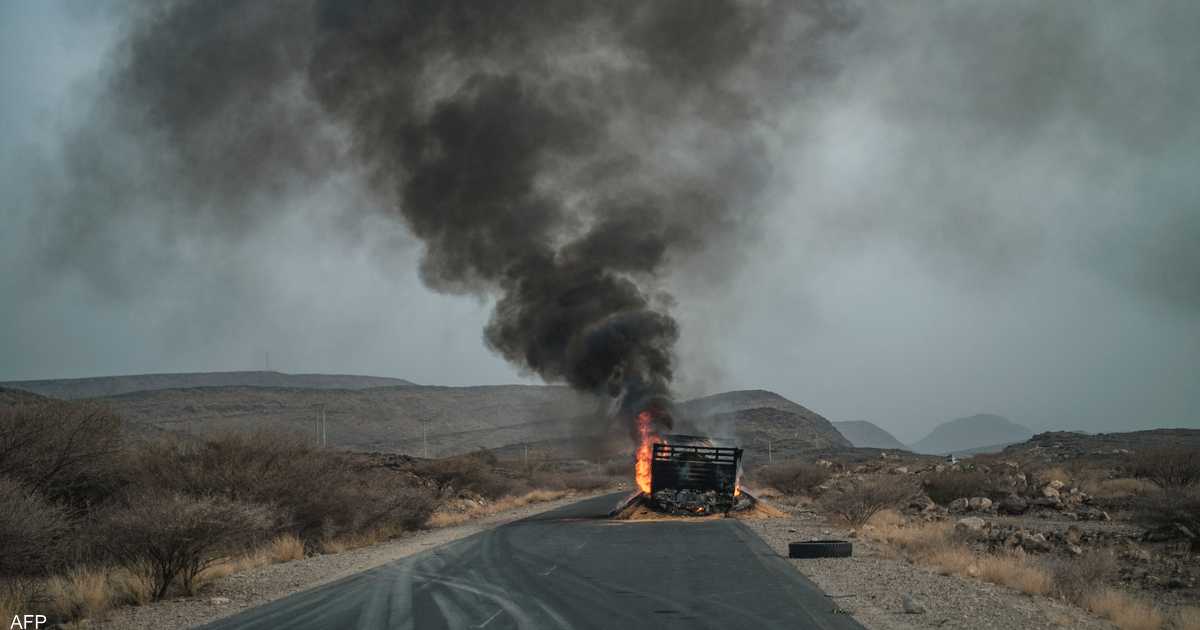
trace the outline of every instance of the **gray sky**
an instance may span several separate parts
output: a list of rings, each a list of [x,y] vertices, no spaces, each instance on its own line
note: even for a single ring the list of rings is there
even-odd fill
[[[1200,427],[1200,145],[1196,69],[1200,64],[1200,6],[1193,3],[886,3],[861,4],[859,25],[827,51],[838,70],[829,84],[798,101],[770,147],[775,173],[752,236],[736,240],[733,252],[684,260],[667,281],[682,328],[679,388],[685,396],[738,388],[770,388],[835,420],[867,419],[910,441],[946,419],[986,411],[1033,427],[1114,430],[1167,426]],[[416,272],[422,246],[397,223],[365,210],[373,202],[352,177],[335,178],[314,189],[269,200],[269,219],[222,231],[175,229],[176,215],[109,209],[96,197],[91,221],[71,224],[97,235],[64,266],[48,255],[64,216],[44,182],[64,171],[64,139],[89,117],[106,64],[121,36],[121,16],[86,5],[30,1],[0,3],[0,220],[0,380],[145,372],[258,369],[269,351],[273,370],[378,374],[449,385],[532,381],[487,351],[480,336],[491,304],[474,297],[442,295],[424,288]],[[129,159],[120,143],[111,143],[111,160]]]

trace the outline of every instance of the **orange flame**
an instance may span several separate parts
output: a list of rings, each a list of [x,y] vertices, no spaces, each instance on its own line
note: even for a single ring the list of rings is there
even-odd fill
[[[652,445],[661,442],[661,438],[652,430],[651,425],[654,416],[648,411],[642,411],[637,415],[639,440],[636,456],[636,481],[639,489],[642,493],[649,494],[651,490],[651,469]]]

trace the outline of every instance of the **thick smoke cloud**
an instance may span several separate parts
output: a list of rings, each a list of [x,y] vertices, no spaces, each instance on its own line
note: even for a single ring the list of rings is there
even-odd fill
[[[498,300],[484,337],[494,352],[548,381],[634,399],[670,395],[679,331],[659,279],[669,266],[717,241],[740,236],[770,170],[761,127],[776,123],[783,105],[830,71],[819,55],[828,37],[853,25],[831,5],[763,2],[661,2],[635,6],[580,2],[495,3],[424,1],[393,3],[340,0],[285,7],[257,2],[179,2],[137,14],[97,114],[97,129],[123,128],[142,161],[134,174],[104,155],[112,150],[88,127],[73,139],[70,166],[76,182],[60,201],[70,206],[71,224],[57,226],[55,257],[91,241],[112,206],[141,195],[180,226],[232,235],[261,223],[268,200],[311,189],[324,179],[349,173],[365,181],[383,212],[396,215],[425,246],[419,273],[427,285],[441,292],[487,294]],[[118,202],[92,209],[98,197]]]

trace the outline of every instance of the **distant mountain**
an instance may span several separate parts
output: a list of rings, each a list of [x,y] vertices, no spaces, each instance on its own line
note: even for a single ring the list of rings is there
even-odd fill
[[[764,390],[746,390],[729,392],[683,402],[676,406],[677,431],[732,438],[745,450],[748,463],[765,463],[768,458],[777,459],[792,457],[815,450],[849,448],[853,446],[828,420],[816,413],[776,393]]]
[[[838,421],[832,423],[837,430],[856,447],[905,450],[909,451],[910,447],[902,443],[887,431],[868,421]]]
[[[231,372],[147,374],[65,379],[35,380],[0,382],[0,387],[24,390],[51,397],[65,399],[90,398],[119,395],[131,392],[203,387],[266,387],[320,389],[350,389],[355,390],[377,387],[414,385],[410,381],[394,378],[350,375],[302,374],[289,374],[271,371],[235,371]]]
[[[989,414],[980,414],[968,417],[956,419],[940,424],[924,438],[912,445],[914,453],[935,454],[969,452],[978,452],[983,447],[989,451],[1002,449],[1006,445],[1025,441],[1034,435],[1032,431],[1001,416]]]

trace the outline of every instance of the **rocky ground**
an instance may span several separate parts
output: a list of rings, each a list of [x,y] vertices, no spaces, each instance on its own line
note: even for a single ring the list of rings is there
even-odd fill
[[[870,630],[906,630],[942,628],[1010,629],[1014,628],[1059,630],[1063,628],[1104,629],[1115,628],[1110,623],[1092,617],[1078,608],[1044,597],[1027,596],[1016,591],[977,580],[943,575],[890,557],[880,545],[855,539],[854,556],[844,559],[791,560],[797,569],[817,583],[830,596],[830,605],[851,614]],[[803,512],[783,518],[743,522],[784,557],[789,542],[832,537],[845,537],[849,532],[831,528],[815,514]]]
[[[158,630],[165,628],[183,628],[197,626],[276,599],[329,582],[441,545],[472,535],[480,531],[578,501],[581,496],[527,506],[452,527],[422,531],[385,543],[334,554],[314,556],[300,560],[267,566],[226,577],[205,588],[199,596],[169,600],[145,606],[116,609],[100,620],[85,621],[80,627]]]

